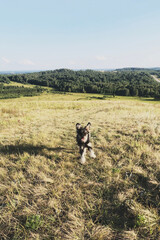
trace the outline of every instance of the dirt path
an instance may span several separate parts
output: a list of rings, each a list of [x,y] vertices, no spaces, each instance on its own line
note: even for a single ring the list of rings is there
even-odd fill
[[[156,81],[160,83],[160,79],[155,76],[156,75],[151,75],[155,81]]]

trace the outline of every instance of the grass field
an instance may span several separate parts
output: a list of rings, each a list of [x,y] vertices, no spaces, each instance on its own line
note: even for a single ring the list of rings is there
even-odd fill
[[[82,94],[44,94],[40,96],[16,99],[0,100],[0,232],[0,240],[10,239],[17,240],[21,239],[52,240],[108,240],[160,239],[160,116],[160,102],[144,99],[139,99],[120,97],[104,97],[100,95]],[[90,121],[92,123],[91,136],[97,158],[92,160],[88,155],[85,166],[79,163],[79,151],[75,139],[75,125],[78,121],[84,125]]]
[[[5,86],[10,86],[21,87],[32,88],[37,87],[41,87],[41,88],[50,90],[53,88],[43,86],[39,86],[32,84],[27,84],[29,83],[25,84],[11,81],[10,82],[9,84],[7,83],[2,84]]]
[[[4,83],[4,86],[10,86],[23,87],[21,86],[26,87],[28,88],[28,87],[32,88],[36,85],[26,84],[24,84],[16,82],[10,81],[9,85],[8,83]]]

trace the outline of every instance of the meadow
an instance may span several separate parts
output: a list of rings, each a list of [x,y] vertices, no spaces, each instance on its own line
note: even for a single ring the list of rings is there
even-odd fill
[[[149,99],[122,97],[108,97],[103,95],[70,93],[66,94],[48,94],[44,93],[40,96],[30,97],[23,97],[16,99],[8,99],[0,100],[0,225],[0,240],[6,240],[10,239],[17,240],[52,240],[112,240],[160,239],[160,120],[160,102]],[[76,144],[76,135],[75,124],[78,122],[84,125],[91,121],[92,126],[91,131],[92,141],[97,158],[92,160],[87,154],[86,165],[81,165],[79,161],[79,150]]]

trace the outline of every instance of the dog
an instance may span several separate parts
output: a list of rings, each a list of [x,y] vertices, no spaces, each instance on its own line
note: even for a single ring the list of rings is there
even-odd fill
[[[88,148],[90,155],[90,157],[95,158],[96,158],[96,156],[92,148],[92,145],[90,141],[90,128],[91,124],[89,121],[88,124],[84,127],[82,127],[80,123],[77,123],[76,125],[77,135],[76,137],[77,143],[80,149],[80,156],[81,154],[80,163],[83,164],[86,162],[85,154],[86,156],[86,151]]]

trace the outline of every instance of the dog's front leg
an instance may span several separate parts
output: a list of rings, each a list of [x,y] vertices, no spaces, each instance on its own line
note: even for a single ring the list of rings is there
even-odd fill
[[[93,145],[89,142],[87,146],[90,154],[91,159],[92,158],[96,158],[96,156],[93,150],[92,146]]]
[[[90,154],[91,159],[92,158],[96,158],[96,156],[93,150],[94,149],[91,149],[89,150]]]
[[[80,163],[83,164],[86,162],[86,157],[85,159],[86,151],[86,147],[85,146],[81,146],[80,148],[80,152],[81,156]]]

